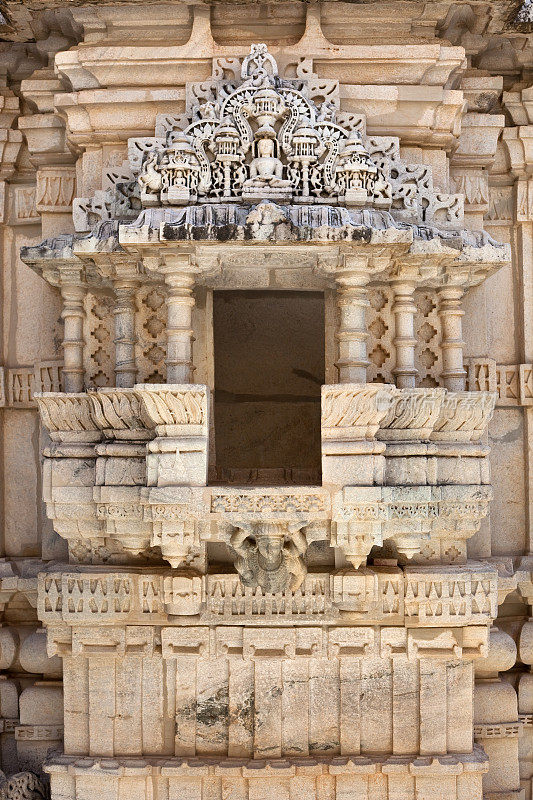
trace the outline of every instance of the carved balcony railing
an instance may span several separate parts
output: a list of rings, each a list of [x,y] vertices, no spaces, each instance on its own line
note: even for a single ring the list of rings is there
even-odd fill
[[[323,387],[322,414],[323,483],[319,486],[239,487],[207,484],[209,389],[199,384],[166,384],[74,394],[49,393],[36,396],[51,440],[45,451],[44,488],[47,510],[59,534],[68,540],[71,564],[51,564],[39,574],[37,612],[47,629],[48,653],[63,657],[65,695],[76,696],[78,713],[65,715],[64,755],[54,756],[47,767],[56,781],[81,753],[91,754],[91,776],[129,755],[149,774],[160,768],[203,791],[201,780],[211,781],[209,770],[255,784],[265,768],[279,786],[280,770],[309,767],[318,782],[331,773],[345,792],[344,772],[371,780],[378,769],[408,772],[425,764],[427,781],[449,769],[453,782],[465,772],[479,797],[486,760],[472,740],[473,661],[487,656],[489,629],[497,613],[498,575],[492,564],[466,562],[466,543],[488,510],[490,490],[487,448],[481,441],[493,408],[493,395],[430,389],[401,390],[380,384],[337,384]],[[151,739],[131,737],[130,708],[136,703]],[[434,706],[426,700],[439,695],[447,729],[436,727]],[[215,549],[231,554],[235,569],[209,559]],[[408,718],[413,739],[405,746],[394,739]],[[311,556],[310,545],[335,557],[322,567]],[[105,750],[93,745],[95,729],[108,731]],[[396,702],[404,690],[408,705]],[[98,688],[86,678],[97,674]]]
[[[207,542],[225,542],[237,555],[235,566],[244,584],[271,592],[299,589],[306,577],[305,554],[312,541],[324,541],[341,550],[354,569],[364,564],[372,548],[381,548],[381,555],[419,564],[465,564],[467,539],[475,533],[488,510],[491,494],[488,447],[481,442],[494,406],[494,395],[487,392],[449,392],[444,389],[402,389],[380,384],[341,384],[322,387],[322,486],[250,487],[207,486],[209,389],[201,385],[146,385],[128,389],[106,389],[75,394],[45,393],[37,396],[42,418],[52,440],[44,455],[44,497],[56,531],[68,541],[72,560],[84,563],[142,564],[155,547],[172,567],[190,565],[204,572]],[[267,557],[280,562],[279,569],[265,571],[258,562]]]
[[[494,395],[487,392],[449,392],[443,389],[399,389],[386,385],[343,385],[323,387],[322,440],[323,484],[332,487],[332,544],[343,549],[347,559],[356,568],[363,563],[373,546],[384,546],[392,555],[422,563],[464,563],[466,559],[466,540],[475,533],[488,510],[491,495],[488,447],[479,443],[494,409]]]

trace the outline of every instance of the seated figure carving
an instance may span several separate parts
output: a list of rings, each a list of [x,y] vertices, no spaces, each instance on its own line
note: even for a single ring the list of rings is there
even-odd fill
[[[280,159],[275,154],[275,141],[267,134],[257,140],[256,147],[256,155],[250,163],[250,177],[243,183],[243,199],[259,200],[266,197],[277,199],[290,199],[292,192],[292,187],[290,181],[283,178],[283,165]]]

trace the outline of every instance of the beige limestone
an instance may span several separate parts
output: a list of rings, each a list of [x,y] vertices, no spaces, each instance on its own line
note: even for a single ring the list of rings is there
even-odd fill
[[[498,0],[482,4],[408,2],[231,4],[116,2],[64,4],[52,0],[6,1],[0,20],[1,349],[0,594],[0,796],[11,800],[135,800],[533,800],[532,474],[533,386],[533,120],[529,11]]]

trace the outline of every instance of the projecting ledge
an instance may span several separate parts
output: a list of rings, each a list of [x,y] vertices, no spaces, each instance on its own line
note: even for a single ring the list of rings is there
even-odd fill
[[[338,384],[323,387],[322,428],[323,486],[263,487],[207,486],[209,391],[204,385],[168,384],[82,393],[37,395],[41,416],[53,442],[44,452],[43,487],[47,510],[57,532],[68,540],[74,560],[94,558],[102,545],[121,558],[138,555],[151,547],[160,547],[163,558],[175,567],[193,562],[204,571],[207,541],[226,543],[237,553],[236,568],[244,581],[274,591],[287,586],[298,588],[305,576],[305,553],[311,541],[326,541],[341,550],[355,569],[364,563],[373,546],[389,548],[391,557],[429,563],[465,563],[467,539],[472,536],[487,513],[491,495],[487,450],[479,441],[493,412],[494,396],[488,393],[454,393],[443,390],[401,390],[378,384]],[[256,564],[255,549],[280,567],[268,574]]]

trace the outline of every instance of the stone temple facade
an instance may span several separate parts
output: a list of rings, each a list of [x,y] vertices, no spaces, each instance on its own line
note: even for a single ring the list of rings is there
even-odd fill
[[[0,798],[18,800],[533,800],[533,8],[508,0],[370,0],[366,2],[245,2],[5,0],[0,19],[1,467]]]

